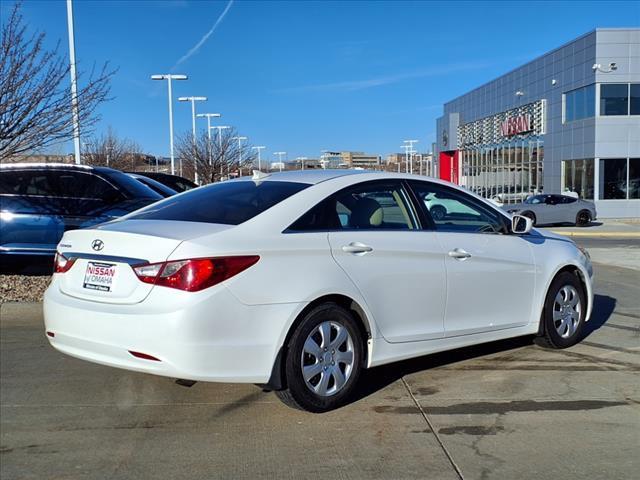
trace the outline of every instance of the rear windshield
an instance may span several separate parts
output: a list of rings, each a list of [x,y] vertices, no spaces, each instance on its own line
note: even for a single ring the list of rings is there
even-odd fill
[[[267,181],[258,183],[251,181],[232,181],[218,183],[189,191],[179,195],[154,204],[127,218],[134,219],[169,220],[238,225],[265,211],[283,200],[308,187],[310,185],[300,183],[273,181]]]

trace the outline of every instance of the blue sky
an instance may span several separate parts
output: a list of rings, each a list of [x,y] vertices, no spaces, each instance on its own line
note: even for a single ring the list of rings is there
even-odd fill
[[[189,74],[189,80],[175,83],[174,98],[183,95],[204,95],[210,99],[198,105],[199,112],[220,112],[223,116],[219,123],[236,127],[255,145],[267,145],[265,154],[284,149],[290,156],[318,157],[321,149],[358,150],[384,155],[398,150],[405,138],[419,139],[419,151],[427,150],[434,139],[435,120],[442,112],[442,103],[595,28],[640,26],[640,7],[638,2],[402,2],[329,2],[223,1],[149,0],[143,1],[75,0],[76,55],[81,70],[106,61],[119,69],[112,83],[113,100],[101,106],[100,130],[112,126],[119,135],[136,140],[149,154],[168,155],[168,121],[166,83],[150,81],[150,74],[173,72]],[[61,51],[67,54],[66,7],[65,0],[24,1],[23,13],[30,26],[45,31],[50,45],[61,39]],[[189,103],[174,103],[175,130],[178,134],[192,128]],[[2,17],[12,2],[2,0]],[[70,144],[57,150],[71,151]]]

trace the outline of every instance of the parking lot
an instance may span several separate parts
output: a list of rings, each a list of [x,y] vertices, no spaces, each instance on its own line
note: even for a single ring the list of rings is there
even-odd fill
[[[321,416],[292,410],[253,385],[197,384],[190,388],[178,386],[172,380],[94,365],[61,355],[48,346],[43,331],[40,303],[13,303],[1,305],[1,475],[2,479],[134,478],[363,478],[510,479],[519,478],[567,478],[614,479],[636,478],[640,465],[640,269],[634,268],[640,257],[638,239],[578,239],[593,252],[596,265],[594,313],[586,337],[579,345],[563,351],[544,350],[525,338],[472,347],[377,368],[366,373],[357,401],[339,410]]]

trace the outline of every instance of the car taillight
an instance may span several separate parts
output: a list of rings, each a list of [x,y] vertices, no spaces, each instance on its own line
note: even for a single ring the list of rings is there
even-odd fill
[[[191,292],[199,291],[217,284],[228,279],[241,272],[258,262],[260,256],[239,256],[193,259],[174,261],[143,265],[133,267],[134,272],[142,282]]]
[[[72,267],[75,262],[75,258],[70,259],[64,256],[63,254],[56,252],[54,260],[54,273],[64,273],[68,271]]]

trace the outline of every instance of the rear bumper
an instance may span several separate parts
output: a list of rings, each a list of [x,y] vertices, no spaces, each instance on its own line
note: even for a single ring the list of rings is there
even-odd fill
[[[202,381],[250,383],[266,383],[269,379],[275,358],[286,329],[301,306],[296,303],[248,306],[241,303],[222,284],[201,292],[189,293],[156,286],[142,303],[131,305],[116,305],[77,299],[61,293],[55,279],[44,296],[44,315],[46,331],[56,336],[47,338],[53,347],[68,355],[92,362],[119,368],[170,377]],[[129,351],[138,352],[153,356],[160,361],[135,358]]]

